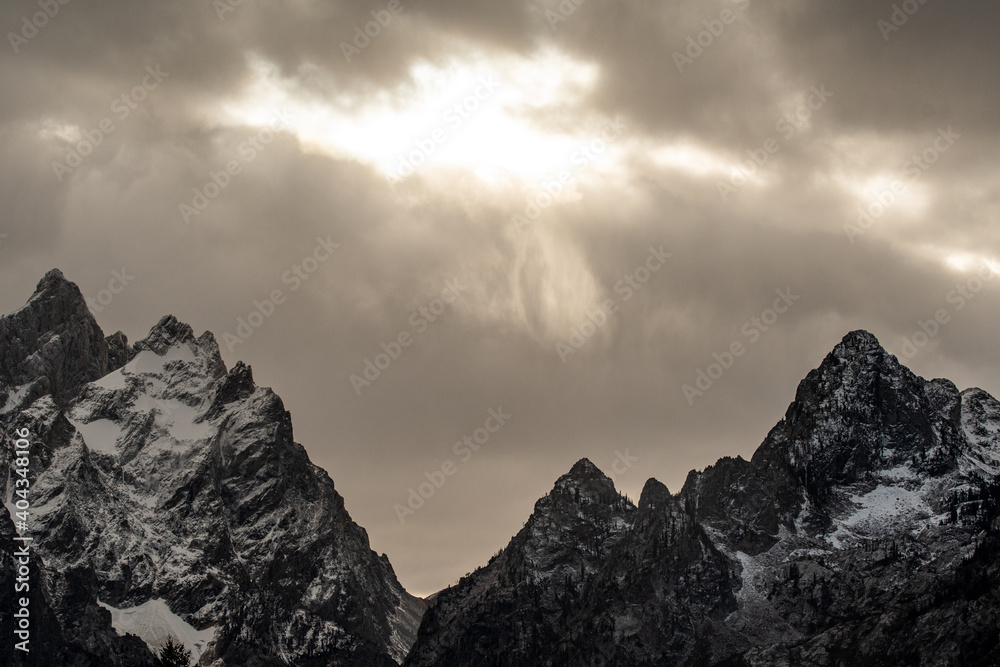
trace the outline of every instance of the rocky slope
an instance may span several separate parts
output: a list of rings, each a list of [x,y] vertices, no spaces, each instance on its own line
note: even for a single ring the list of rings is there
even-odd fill
[[[0,320],[0,433],[8,454],[0,465],[7,512],[0,512],[0,607],[14,609],[14,554],[19,534],[35,537],[30,557],[32,653],[27,661],[5,641],[0,664],[152,665],[150,646],[170,633],[182,639],[203,665],[485,665],[592,665],[716,667],[891,665],[1000,665],[1000,404],[985,392],[914,376],[865,332],[852,332],[800,383],[793,403],[750,460],[729,457],[690,475],[678,494],[649,479],[636,506],[616,491],[609,477],[582,459],[537,504],[522,530],[489,563],[434,597],[432,608],[402,590],[387,559],[372,552],[365,531],[352,521],[332,481],[294,440],[290,417],[276,394],[255,384],[251,370],[241,363],[227,370],[212,334],[199,336],[172,316],[161,319],[145,339],[130,347],[121,333],[105,337],[75,286],[54,270],[46,275],[24,307]],[[31,518],[25,530],[14,525],[15,482],[9,447],[21,427],[30,431]],[[12,619],[0,614],[0,633],[12,637]]]
[[[407,665],[453,665],[534,664],[536,646],[554,644],[566,632],[570,612],[577,607],[583,582],[592,578],[631,522],[636,507],[615,490],[612,482],[590,462],[584,459],[557,481],[551,493],[537,502],[531,518],[503,551],[486,566],[439,595],[421,624],[421,637],[430,638],[408,657]]]
[[[870,333],[850,333],[800,385],[793,403],[750,460],[726,458],[701,472],[692,472],[680,492],[673,495],[655,479],[647,482],[636,509],[619,501],[610,482],[586,461],[579,462],[537,506],[524,529],[490,563],[438,595],[424,619],[406,665],[682,665],[687,666],[1000,665],[1000,403],[980,389],[960,391],[947,380],[924,381],[899,364]],[[583,484],[584,478],[602,489],[582,503],[560,492],[560,487]]]
[[[352,521],[329,476],[310,462],[304,448],[294,441],[290,416],[274,392],[255,385],[250,369],[241,363],[227,371],[211,333],[196,338],[190,327],[167,316],[145,338],[129,348],[123,335],[103,336],[76,287],[54,270],[45,276],[26,306],[0,320],[0,429],[7,444],[15,428],[27,427],[31,433],[31,533],[40,569],[39,611],[60,641],[38,641],[63,652],[56,664],[151,665],[151,652],[133,636],[120,637],[111,625],[112,618],[135,618],[135,608],[157,601],[159,618],[168,615],[203,640],[193,648],[204,665],[395,665],[411,646],[424,604],[401,588],[386,557],[371,552],[366,532]],[[13,489],[8,456],[0,469],[9,508]],[[11,538],[10,517],[0,515],[0,542]],[[151,630],[148,618],[138,625]]]

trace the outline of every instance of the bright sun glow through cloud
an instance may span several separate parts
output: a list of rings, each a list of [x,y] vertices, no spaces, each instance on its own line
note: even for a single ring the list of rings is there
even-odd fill
[[[675,169],[698,176],[721,175],[727,176],[740,169],[739,163],[728,161],[724,158],[716,155],[709,151],[692,144],[679,143],[665,146],[652,150],[650,154],[654,162],[662,166]]]
[[[948,255],[945,262],[948,267],[956,271],[964,273],[981,269],[985,269],[995,274],[1000,273],[1000,263],[993,257],[988,257],[984,255],[964,252],[956,252]]]
[[[570,166],[575,151],[602,136],[602,119],[547,128],[540,127],[534,120],[542,109],[549,118],[562,107],[570,109],[594,88],[598,78],[598,68],[550,50],[530,59],[484,56],[442,67],[425,63],[413,64],[407,83],[361,101],[344,94],[320,101],[316,96],[302,96],[298,83],[283,79],[274,66],[258,57],[250,57],[254,78],[241,97],[223,106],[224,124],[264,126],[281,110],[291,116],[291,130],[306,147],[341,158],[354,159],[374,166],[391,179],[429,173],[436,167],[457,168],[471,172],[487,182],[514,178],[528,183]],[[618,159],[622,149],[608,143],[588,166],[606,168]]]
[[[911,246],[911,252],[922,259],[943,265],[953,272],[964,274],[973,274],[979,272],[988,272],[1000,276],[1000,263],[996,256],[944,247],[938,244],[924,242]]]

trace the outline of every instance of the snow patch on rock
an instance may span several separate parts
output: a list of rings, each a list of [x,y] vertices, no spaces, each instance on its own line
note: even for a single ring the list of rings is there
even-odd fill
[[[117,423],[107,419],[99,419],[85,423],[81,419],[74,417],[68,417],[70,421],[82,437],[85,444],[91,451],[114,456],[117,452],[116,444],[123,435],[123,431]]]
[[[742,585],[736,595],[742,607],[750,602],[766,600],[766,592],[763,581],[767,571],[755,558],[741,551],[736,551],[735,555],[742,567],[741,577]]]
[[[0,414],[6,414],[16,409],[23,401],[27,395],[32,383],[27,383],[25,384],[13,389],[10,393],[5,404],[1,410],[0,408]]]
[[[928,516],[933,512],[924,500],[919,491],[911,490],[901,486],[892,486],[880,485],[871,491],[861,496],[852,496],[851,500],[859,505],[858,510],[843,520],[844,524],[853,528],[860,528],[872,532],[887,532],[900,523],[900,518],[917,514]]]
[[[139,606],[125,609],[119,609],[98,600],[98,604],[112,612],[112,625],[119,635],[133,634],[142,639],[156,654],[171,635],[191,652],[192,658],[196,663],[215,637],[215,627],[199,631],[171,611],[163,599],[157,598],[146,602]]]

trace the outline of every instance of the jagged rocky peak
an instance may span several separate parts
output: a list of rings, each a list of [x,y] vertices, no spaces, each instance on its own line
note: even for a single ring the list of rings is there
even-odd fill
[[[885,352],[876,336],[866,330],[861,329],[854,330],[845,335],[841,342],[834,349],[834,353],[842,356],[846,356],[851,353],[860,354],[880,354]]]
[[[958,444],[956,412],[950,408],[958,399],[958,392],[952,383],[941,381],[928,382],[918,377],[885,351],[873,335],[864,331],[854,331],[845,336],[824,361],[799,384],[794,401],[789,407],[784,418],[772,431],[753,457],[753,462],[759,466],[771,461],[772,467],[783,461],[805,478],[810,489],[817,490],[832,483],[847,483],[861,479],[879,469],[888,468],[916,459],[941,462],[946,451]]]
[[[806,400],[813,398],[843,400],[849,398],[865,398],[872,382],[879,379],[894,381],[901,379],[916,380],[915,376],[884,349],[874,335],[864,330],[856,330],[847,334],[824,359],[820,366],[810,373],[799,385],[796,400]],[[854,396],[851,392],[858,389],[863,390],[865,395]]]
[[[601,534],[610,528],[613,534],[623,529],[635,507],[633,503],[619,492],[610,478],[588,459],[584,458],[576,462],[568,472],[557,479],[551,491],[537,502],[527,524],[532,540],[538,540],[544,532],[553,529],[570,530],[570,526],[587,531],[595,530]]]
[[[1000,409],[1000,402],[986,391],[977,387],[972,387],[961,392],[961,398],[963,405],[967,405],[974,409],[979,409],[996,414]]]
[[[85,299],[77,286],[65,278],[61,271],[54,269],[45,274],[24,306],[13,313],[0,318],[0,407],[6,411],[23,408],[39,397],[50,393],[59,405],[65,403],[83,384],[99,378],[120,365],[127,359],[127,341],[120,331],[107,339],[86,305]]]
[[[138,351],[150,350],[160,355],[164,354],[168,348],[181,343],[189,343],[196,340],[191,326],[178,320],[174,315],[166,315],[152,327],[146,338],[136,343],[134,348]]]
[[[936,378],[926,382],[925,389],[929,400],[933,409],[946,418],[956,416],[961,412],[962,393],[952,381],[946,379]]]
[[[26,323],[29,315],[45,328],[52,329],[71,325],[96,326],[96,321],[91,313],[81,292],[76,284],[67,280],[60,270],[52,269],[43,276],[36,286],[35,290],[24,306],[7,317],[15,317],[22,315],[21,323]]]
[[[57,268],[53,268],[44,275],[37,284],[35,291],[28,303],[38,300],[44,301],[54,299],[62,296],[67,297],[70,301],[83,303],[85,308],[85,302],[77,286],[66,279],[62,271]]]
[[[407,665],[671,665],[733,667],[934,664],[953,666],[998,664],[1000,612],[997,527],[1000,523],[1000,402],[979,389],[959,390],[951,381],[916,377],[864,330],[849,333],[802,382],[783,419],[770,432],[750,461],[727,457],[689,476],[677,496],[653,478],[644,485],[637,510],[582,500],[589,489],[598,497],[613,486],[589,461],[579,461],[537,505],[525,527],[498,557],[460,586],[445,591],[425,619]],[[538,614],[510,613],[525,606]]]
[[[162,639],[166,621],[173,633],[200,644],[194,658],[216,667],[274,663],[303,665],[344,664],[390,667],[402,660],[412,643],[425,606],[401,587],[388,560],[372,552],[365,530],[353,522],[328,475],[310,462],[305,449],[294,440],[290,415],[275,392],[255,385],[251,368],[239,362],[228,373],[212,333],[196,337],[191,327],[171,315],[163,318],[132,347],[121,333],[105,339],[76,287],[57,272],[50,272],[24,308],[0,320],[0,358],[24,356],[45,345],[55,348],[32,385],[14,385],[20,410],[0,410],[0,435],[7,437],[14,427],[29,427],[32,433],[32,515],[37,557],[57,621],[52,626],[80,646],[46,664],[72,664],[71,657],[87,655],[89,663],[127,667],[152,663],[152,654],[134,637],[118,636],[111,619],[136,618],[132,631],[151,643]],[[90,361],[79,370],[71,364],[81,358]],[[0,392],[11,386],[0,374]],[[93,648],[94,636],[107,645]],[[12,404],[0,394],[0,406]]]
[[[982,471],[1000,472],[1000,401],[981,389],[971,388],[962,392],[960,411],[961,426],[966,439],[966,446],[963,451],[970,459],[978,462],[977,468]]]
[[[641,512],[658,510],[666,506],[671,501],[672,497],[668,487],[654,478],[649,478],[642,489],[638,503],[638,510]]]
[[[804,411],[821,411],[833,415],[862,419],[880,415],[894,425],[908,413],[925,411],[929,404],[937,412],[945,412],[954,408],[960,401],[958,388],[950,381],[945,379],[923,380],[884,349],[874,335],[864,330],[856,330],[847,334],[824,359],[820,366],[809,373],[799,384],[795,398],[786,416],[801,417]]]
[[[183,346],[190,350],[203,364],[208,373],[214,378],[220,378],[227,373],[217,342],[213,334],[207,331],[196,338],[191,326],[180,321],[172,315],[166,315],[156,324],[145,338],[134,345],[132,352],[133,356],[145,351],[150,351],[161,357],[166,356],[171,349]]]
[[[584,478],[593,477],[606,477],[600,469],[588,459],[585,457],[577,461],[566,475],[568,477]]]
[[[1000,514],[1000,402],[978,388],[960,392],[951,381],[916,377],[864,330],[849,333],[800,384],[793,403],[750,460],[726,457],[698,472],[692,471],[677,496],[653,478],[646,482],[637,509],[586,501],[614,488],[589,461],[579,461],[537,505],[526,525],[501,554],[459,586],[444,591],[422,625],[407,665],[485,664],[498,665],[684,665],[690,667],[747,667],[917,664],[929,660],[951,667],[998,664]]]
[[[591,501],[600,501],[616,497],[618,494],[612,480],[587,458],[582,458],[573,465],[569,472],[560,477],[556,482],[553,489],[553,494],[571,494],[576,497]]]
[[[218,387],[209,415],[213,415],[225,405],[247,399],[256,389],[251,366],[245,365],[242,361],[238,361],[231,371],[225,377]]]
[[[593,531],[603,535],[609,528],[613,534],[623,530],[629,514],[635,510],[635,506],[617,491],[612,480],[588,459],[584,458],[576,462],[570,470],[556,481],[551,491],[537,502],[524,530],[511,543],[520,543],[522,538],[544,550],[548,548],[548,533],[553,530],[560,531],[582,530],[586,532]]]
[[[538,646],[555,646],[564,634],[570,611],[581,595],[585,582],[595,576],[603,560],[628,531],[636,507],[617,492],[611,479],[585,457],[558,479],[549,493],[538,500],[524,527],[512,538],[506,547],[485,566],[439,594],[419,629],[424,643],[409,655],[405,665],[515,665],[538,664]]]

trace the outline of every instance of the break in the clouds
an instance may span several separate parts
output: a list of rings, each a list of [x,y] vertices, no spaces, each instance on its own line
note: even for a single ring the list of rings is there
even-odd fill
[[[748,456],[783,412],[798,382],[849,329],[867,328],[917,372],[996,392],[998,166],[997,7],[982,2],[614,2],[575,0],[495,3],[478,0],[121,2],[15,0],[0,7],[0,205],[3,311],[19,307],[46,269],[58,267],[81,287],[103,328],[139,339],[165,312],[217,335],[228,363],[243,359],[283,397],[310,456],[329,471],[377,550],[386,551],[407,588],[424,595],[445,586],[504,545],[556,477],[587,455],[633,497],[651,475],[678,489],[687,471],[727,454]],[[450,464],[447,480],[402,521],[396,508]]]

